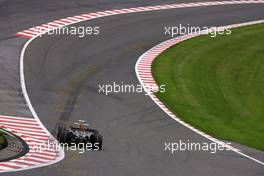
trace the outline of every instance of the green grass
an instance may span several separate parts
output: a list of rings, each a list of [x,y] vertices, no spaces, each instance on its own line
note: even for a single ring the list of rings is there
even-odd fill
[[[180,118],[195,127],[217,138],[236,142],[262,150],[264,150],[264,25],[256,25],[254,26],[244,27],[232,30],[232,35],[224,35],[213,38],[207,35],[194,38],[183,42],[172,47],[156,58],[152,65],[152,71],[155,79],[159,85],[163,84],[166,85],[166,93],[155,93],[165,105]]]
[[[2,132],[0,130],[0,150],[4,148],[5,146],[6,148],[6,141],[4,137]]]

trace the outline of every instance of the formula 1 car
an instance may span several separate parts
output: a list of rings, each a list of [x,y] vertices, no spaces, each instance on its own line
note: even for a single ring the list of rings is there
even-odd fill
[[[75,144],[84,143],[84,144],[91,143],[93,147],[94,150],[96,145],[98,149],[98,150],[102,150],[102,142],[103,138],[102,137],[97,130],[88,128],[89,125],[84,122],[86,121],[81,120],[80,119],[78,123],[63,123],[59,124],[58,129],[57,138],[60,143],[66,143],[70,144],[75,143]]]

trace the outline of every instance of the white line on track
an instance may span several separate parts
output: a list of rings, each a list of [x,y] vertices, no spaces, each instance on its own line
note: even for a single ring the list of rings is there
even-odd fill
[[[14,35],[21,36],[27,38],[31,38],[35,36],[38,36],[40,32],[43,34],[51,30],[53,30],[57,27],[58,28],[69,25],[74,24],[91,19],[92,19],[114,15],[143,12],[150,11],[165,10],[181,8],[203,7],[208,6],[228,5],[237,4],[243,4],[264,3],[264,0],[240,0],[238,1],[221,1],[205,2],[183,3],[179,4],[161,5],[153,6],[139,7],[123,9],[112,10],[108,10],[104,11],[85,14],[80,15],[76,16],[68,17],[56,20],[39,26],[33,27],[33,29],[41,29],[40,27],[46,26],[50,24],[54,26],[54,27],[49,28],[38,31],[32,30],[32,28],[17,33]]]
[[[156,97],[154,93],[150,92],[148,91],[147,87],[153,86],[158,87],[158,86],[154,80],[154,86],[153,83],[154,78],[153,78],[151,74],[150,76],[146,78],[141,74],[145,72],[150,73],[151,73],[151,67],[146,67],[142,70],[142,64],[143,66],[145,62],[152,63],[157,56],[164,51],[170,47],[176,44],[194,37],[202,35],[204,35],[207,33],[204,31],[200,33],[202,34],[196,35],[189,35],[189,34],[171,39],[161,43],[153,47],[140,56],[136,64],[135,69],[137,76],[137,77],[141,84],[147,92],[149,92],[149,95],[152,100],[168,115],[179,123],[193,131],[198,134],[206,138],[215,143],[222,145],[226,148],[255,162],[264,166],[264,162],[261,161],[244,153],[238,149],[233,147],[234,146],[226,145],[224,142],[217,139],[193,127],[189,124],[188,124],[177,117]],[[264,20],[260,20],[258,21],[249,22],[243,23],[230,25],[226,26],[222,26],[222,28],[235,28],[243,26],[247,26],[251,25],[264,23]],[[148,80],[150,81],[145,81]],[[148,83],[150,82],[151,84]]]
[[[39,29],[37,28],[43,29],[47,28],[51,30],[78,23],[85,21],[108,16],[132,13],[151,11],[164,10],[180,8],[200,7],[207,6],[227,5],[232,4],[245,4],[260,3],[264,3],[264,0],[241,0],[239,1],[225,1],[203,2],[187,3],[166,5],[150,6],[145,7],[131,8],[116,10],[110,10],[99,12],[94,13],[82,14],[78,16],[69,17],[57,20],[40,25],[35,27],[35,29]],[[27,48],[31,42],[40,36],[48,32],[49,31],[42,31],[36,34],[32,29],[28,29],[23,31],[16,34],[17,36],[21,36],[26,38],[30,38],[23,47],[20,56],[20,81],[22,89],[23,94],[29,108],[34,118],[47,134],[51,136],[51,135],[41,122],[32,105],[28,94],[25,82],[24,69],[24,56]],[[64,152],[60,150],[59,156],[57,159],[50,162],[44,162],[41,164],[36,166],[36,165],[28,167],[26,169],[30,169],[45,166],[56,163],[64,158]],[[13,171],[24,170],[26,168],[21,168],[13,167],[7,167],[9,162],[0,164],[0,172],[8,172]],[[28,161],[35,163],[39,162],[34,158],[26,157],[21,157]],[[155,85],[155,81],[153,80],[146,82],[148,81],[141,82],[148,84]],[[146,75],[146,77],[152,76],[151,75],[150,71],[139,75]],[[207,138],[209,136],[205,134],[203,136]],[[48,28],[50,24],[53,27]],[[154,53],[153,56],[157,55],[157,53]],[[193,131],[198,133],[195,129]],[[145,64],[149,64],[147,61]],[[182,38],[179,39],[182,40]],[[254,160],[254,158],[251,159]]]

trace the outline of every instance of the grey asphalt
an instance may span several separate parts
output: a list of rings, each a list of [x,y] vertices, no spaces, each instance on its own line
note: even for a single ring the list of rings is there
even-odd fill
[[[20,85],[19,67],[19,56],[22,48],[21,47],[26,40],[22,39],[14,38],[6,40],[1,40],[0,43],[0,115],[16,116],[29,117],[33,117],[27,106],[24,99],[21,89]]]
[[[130,7],[134,7],[152,5],[169,4],[173,3],[190,2],[195,2],[200,1],[198,0],[140,0],[55,0],[57,1],[51,0],[0,0],[0,19],[1,23],[0,28],[0,40],[12,37],[14,33],[40,24],[46,23],[47,21],[51,21],[65,17],[73,16],[79,14],[83,13],[101,11],[101,10],[120,9]],[[207,0],[199,0],[201,1],[205,1]]]
[[[83,119],[99,130],[104,135],[104,149],[100,152],[86,152],[82,154],[75,152],[68,152],[64,161],[51,166],[27,171],[19,172],[19,175],[79,175],[83,176],[128,175],[147,175],[212,176],[224,175],[231,176],[260,176],[264,174],[264,168],[257,164],[232,152],[220,152],[213,154],[206,152],[177,152],[173,154],[164,151],[164,142],[176,142],[189,140],[193,142],[209,142],[209,141],[180,125],[170,118],[163,112],[146,96],[142,94],[120,93],[107,96],[98,92],[98,85],[122,82],[135,85],[139,84],[135,74],[134,67],[138,57],[150,47],[168,38],[164,34],[164,26],[183,24],[189,24],[203,26],[223,25],[250,21],[264,18],[263,5],[237,5],[235,6],[226,6],[170,10],[108,17],[78,24],[80,26],[87,26],[92,25],[101,27],[101,34],[97,36],[91,36],[87,38],[79,38],[75,36],[44,36],[32,42],[26,52],[25,61],[26,82],[31,100],[39,116],[44,124],[51,131],[55,131],[58,121],[68,121]]]

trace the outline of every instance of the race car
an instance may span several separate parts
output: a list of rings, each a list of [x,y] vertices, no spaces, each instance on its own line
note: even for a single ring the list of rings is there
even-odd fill
[[[87,126],[90,126],[84,122],[86,121],[81,120],[80,119],[78,123],[60,123],[58,127],[58,129],[57,138],[60,143],[66,143],[70,144],[75,143],[75,144],[84,143],[84,144],[91,143],[93,147],[93,149],[98,148],[98,150],[102,150],[102,139],[103,141],[102,135],[100,135],[98,131],[94,129],[91,129]]]

